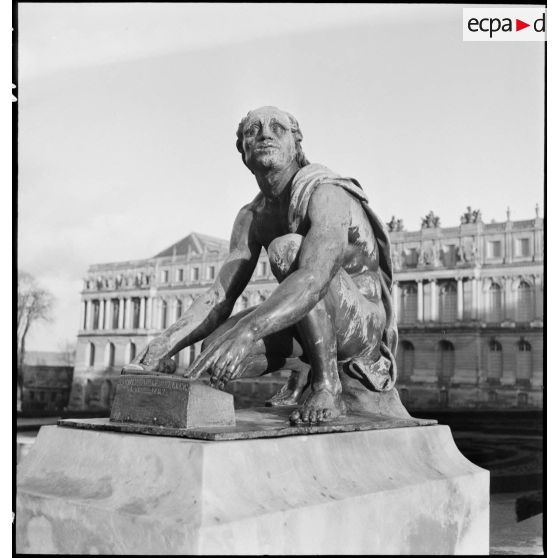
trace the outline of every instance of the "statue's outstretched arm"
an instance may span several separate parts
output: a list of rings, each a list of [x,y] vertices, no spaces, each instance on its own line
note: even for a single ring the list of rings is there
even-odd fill
[[[348,229],[350,221],[350,199],[348,194],[338,187],[325,185],[316,189],[309,202],[308,215],[310,222],[310,228],[303,240],[299,258],[298,268],[283,280],[269,298],[246,316],[238,321],[236,325],[209,345],[188,370],[189,377],[196,378],[206,371],[213,370],[226,377],[227,381],[240,375],[247,356],[256,342],[266,336],[296,324],[325,296],[331,281],[341,267],[348,242]]]
[[[229,317],[236,301],[247,285],[253,273],[259,257],[261,246],[254,237],[252,224],[253,216],[250,206],[245,206],[240,211],[234,223],[230,245],[230,252],[219,272],[213,285],[195,300],[189,309],[175,322],[144,348],[124,371],[130,370],[163,371],[168,365],[168,359],[180,350],[205,338]]]

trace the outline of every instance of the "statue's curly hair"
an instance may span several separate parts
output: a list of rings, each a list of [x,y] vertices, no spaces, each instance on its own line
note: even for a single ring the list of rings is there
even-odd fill
[[[296,160],[300,167],[303,167],[310,164],[302,149],[301,143],[303,136],[298,121],[289,113],[280,109],[276,109],[284,113],[288,118],[291,125],[291,131],[293,134],[295,140],[296,152]],[[243,140],[243,134],[244,126],[252,111],[249,111],[245,117],[243,117],[238,126],[236,134],[237,138],[236,145],[237,150],[241,153],[243,163],[246,165],[245,154],[242,146]]]

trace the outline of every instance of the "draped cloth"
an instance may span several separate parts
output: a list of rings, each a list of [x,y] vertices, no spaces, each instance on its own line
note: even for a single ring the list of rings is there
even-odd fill
[[[380,350],[381,356],[376,362],[370,362],[364,357],[352,359],[348,364],[347,371],[358,377],[376,391],[387,391],[393,388],[397,377],[397,367],[395,359],[398,340],[398,335],[392,302],[392,293],[393,273],[389,235],[384,225],[368,204],[368,199],[357,179],[342,177],[321,164],[309,164],[299,170],[293,179],[291,190],[288,218],[290,232],[297,233],[307,217],[307,211],[310,198],[315,189],[324,184],[339,186],[356,198],[361,204],[369,220],[378,246],[379,272],[381,287],[381,297],[386,314],[386,325],[382,334]]]

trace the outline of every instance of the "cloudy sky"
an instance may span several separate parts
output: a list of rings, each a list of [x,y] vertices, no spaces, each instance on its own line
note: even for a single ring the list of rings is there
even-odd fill
[[[234,147],[237,122],[250,108],[272,104],[292,112],[301,124],[307,158],[360,180],[380,216],[403,218],[407,230],[419,229],[420,218],[432,209],[441,218],[442,226],[456,226],[467,205],[482,209],[484,220],[504,220],[507,205],[516,219],[533,218],[535,204],[543,205],[543,43],[462,42],[461,6],[423,5],[87,4],[31,4],[19,4],[19,267],[34,274],[57,297],[53,323],[35,328],[28,342],[31,350],[57,350],[67,341],[74,341],[78,327],[81,282],[90,264],[150,257],[192,231],[228,238],[237,209],[256,195],[256,184]]]

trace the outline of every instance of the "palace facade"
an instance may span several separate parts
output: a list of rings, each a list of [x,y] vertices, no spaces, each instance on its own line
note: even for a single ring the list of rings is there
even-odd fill
[[[398,387],[402,399],[409,408],[484,408],[543,407],[544,221],[538,214],[531,220],[513,221],[509,218],[504,222],[483,223],[480,212],[468,209],[457,227],[441,227],[438,219],[432,212],[423,219],[420,231],[404,231],[401,221],[392,218],[389,224],[395,275],[393,301],[399,324]],[[128,363],[144,345],[181,316],[196,298],[212,284],[228,252],[228,242],[214,237],[193,233],[149,259],[92,265],[85,277],[70,409],[108,408],[114,395],[114,381],[124,364]],[[277,285],[263,250],[251,281],[237,302],[234,312],[255,305],[266,299]],[[266,378],[233,382],[230,386],[239,399],[259,399],[260,404],[284,382],[285,372]],[[184,369],[199,354],[201,342],[174,356],[180,369]]]

